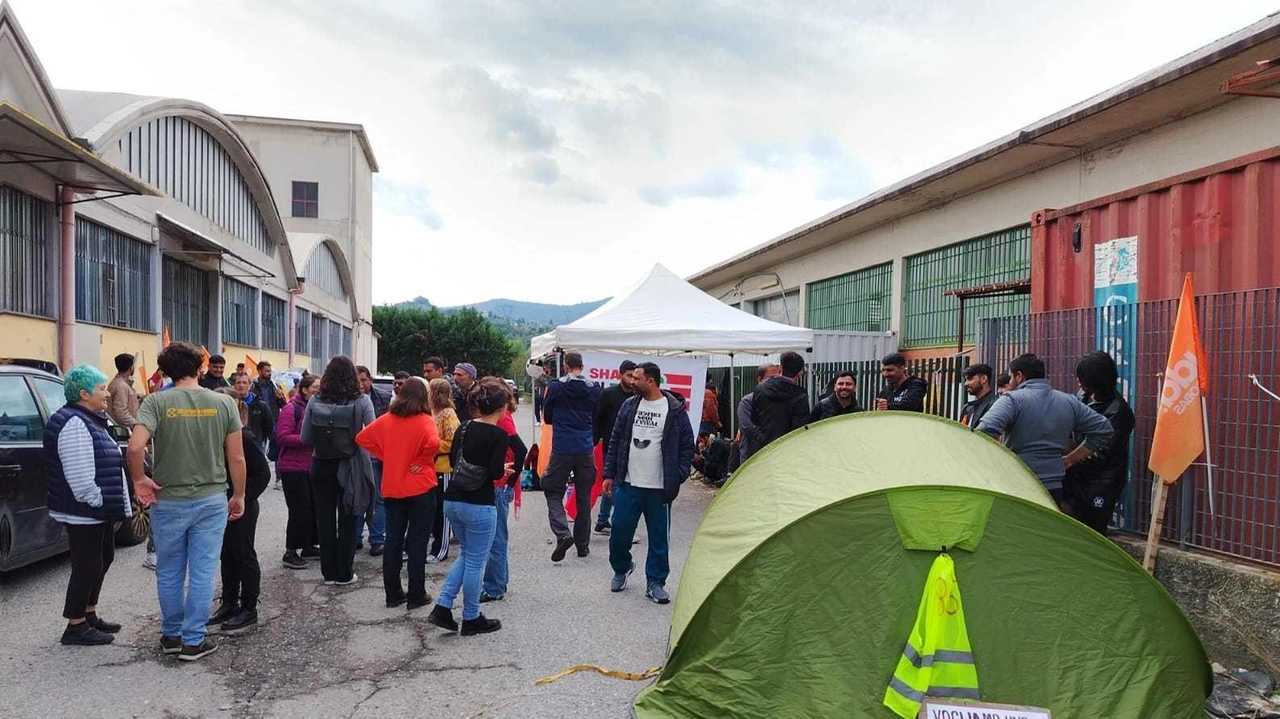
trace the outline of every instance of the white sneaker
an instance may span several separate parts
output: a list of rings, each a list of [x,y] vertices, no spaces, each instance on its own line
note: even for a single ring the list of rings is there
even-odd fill
[[[281,479],[278,477],[274,480],[273,487],[274,490],[282,490],[282,484]]]
[[[347,586],[356,582],[360,579],[357,573],[353,573],[349,580],[343,581],[338,581],[336,580],[332,583],[337,586]]]
[[[145,568],[152,570],[156,569],[156,552],[151,552],[146,554],[143,564]]]

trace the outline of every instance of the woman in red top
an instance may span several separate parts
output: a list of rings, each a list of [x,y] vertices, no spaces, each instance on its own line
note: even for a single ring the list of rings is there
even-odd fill
[[[410,610],[427,605],[433,599],[426,593],[425,582],[426,553],[435,514],[435,498],[431,491],[438,483],[434,462],[441,442],[428,405],[428,390],[425,381],[415,378],[404,385],[388,412],[364,428],[356,437],[356,442],[383,463],[382,493],[386,515],[386,542],[382,562],[386,607],[391,608],[407,603]],[[404,592],[400,578],[402,555],[406,550],[408,554],[408,594]]]

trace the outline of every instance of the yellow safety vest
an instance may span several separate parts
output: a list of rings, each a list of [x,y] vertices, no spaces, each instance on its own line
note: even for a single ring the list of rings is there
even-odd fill
[[[883,704],[904,719],[915,719],[925,697],[980,700],[977,672],[966,628],[962,603],[953,560],[945,552],[936,558],[930,570],[918,611],[916,621],[885,694]]]

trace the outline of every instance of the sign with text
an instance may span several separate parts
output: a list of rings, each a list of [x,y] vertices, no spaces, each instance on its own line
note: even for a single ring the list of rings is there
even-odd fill
[[[677,357],[659,357],[592,351],[582,352],[584,364],[584,375],[588,381],[607,387],[618,383],[618,366],[625,360],[630,360],[638,365],[645,362],[653,362],[659,366],[663,375],[663,389],[680,394],[687,402],[695,433],[701,419],[708,362],[707,358]]]
[[[928,699],[923,703],[918,719],[1051,719],[1051,713],[1048,709],[1033,707],[997,704],[977,703],[946,703]]]

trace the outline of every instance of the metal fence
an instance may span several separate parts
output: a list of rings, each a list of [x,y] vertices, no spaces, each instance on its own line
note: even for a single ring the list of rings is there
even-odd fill
[[[1249,378],[1254,374],[1266,386],[1280,386],[1280,288],[1200,296],[1197,300],[1197,311],[1209,364],[1209,445],[1214,465],[1213,508],[1210,512],[1206,466],[1196,463],[1172,490],[1162,537],[1179,543],[1273,565],[1280,565],[1280,403],[1262,393]],[[1129,488],[1114,520],[1118,528],[1145,533],[1149,527],[1153,478],[1147,466],[1177,306],[1175,299],[1111,308],[1089,308],[1042,313],[1028,317],[984,321],[979,357],[999,368],[1006,367],[1009,358],[1027,350],[1045,359],[1053,386],[1068,392],[1077,388],[1073,367],[1082,354],[1104,348],[1117,360],[1137,422],[1133,438]]]

